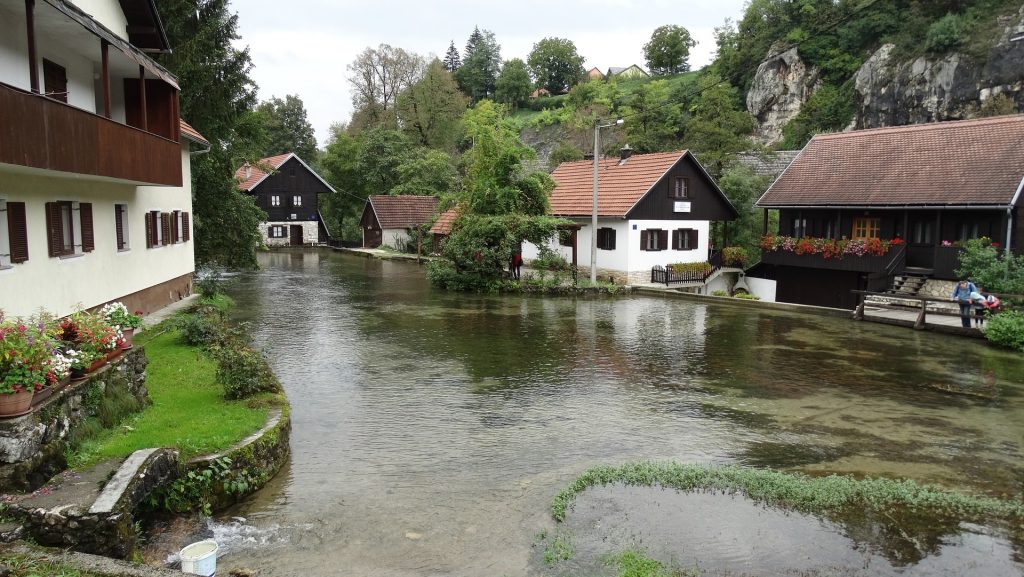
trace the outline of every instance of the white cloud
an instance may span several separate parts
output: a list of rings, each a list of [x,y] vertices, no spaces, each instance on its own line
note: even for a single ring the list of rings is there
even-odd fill
[[[240,45],[248,45],[254,64],[252,75],[259,87],[260,100],[294,94],[302,98],[321,145],[332,122],[347,121],[352,111],[351,96],[346,67],[365,47],[386,43],[425,55],[443,55],[452,40],[461,52],[474,26],[494,31],[504,59],[526,58],[535,41],[552,36],[571,39],[586,60],[586,67],[645,65],[641,48],[656,27],[666,24],[684,25],[699,44],[691,51],[690,64],[697,69],[710,61],[715,48],[712,30],[727,18],[739,18],[745,0],[692,0],[685,2],[665,0],[521,0],[517,2],[485,3],[475,0],[409,1],[293,0],[285,5],[267,0],[235,0],[231,7],[239,14]]]

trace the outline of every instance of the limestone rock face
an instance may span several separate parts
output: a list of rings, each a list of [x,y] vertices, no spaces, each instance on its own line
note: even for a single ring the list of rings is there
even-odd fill
[[[816,68],[807,66],[800,58],[797,48],[792,48],[772,56],[759,66],[747,95],[746,104],[748,110],[755,118],[757,122],[754,137],[757,142],[764,144],[774,144],[782,140],[782,127],[799,113],[801,107],[810,97],[819,85],[819,72]]]
[[[858,110],[854,124],[856,128],[870,128],[962,119],[976,116],[979,108],[990,98],[1002,94],[1015,102],[1017,111],[1024,111],[1024,40],[1011,41],[1024,32],[1024,5],[1016,16],[1002,19],[994,29],[995,43],[984,62],[968,54],[954,53],[941,57],[920,57],[911,61],[899,61],[892,56],[893,44],[884,45],[864,63],[855,75],[855,88],[858,94]]]

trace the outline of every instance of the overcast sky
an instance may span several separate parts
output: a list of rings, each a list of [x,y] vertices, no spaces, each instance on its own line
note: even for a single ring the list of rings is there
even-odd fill
[[[252,76],[258,85],[260,100],[296,93],[303,101],[321,146],[324,142],[331,122],[347,122],[353,109],[346,67],[364,48],[385,43],[423,55],[443,56],[452,39],[461,53],[474,26],[493,31],[501,49],[501,59],[526,58],[534,43],[545,37],[566,38],[574,42],[587,68],[636,65],[646,68],[642,48],[656,27],[667,24],[683,25],[699,43],[691,52],[690,63],[696,69],[710,62],[715,49],[713,30],[728,18],[739,19],[745,0],[521,0],[497,2],[482,0],[403,1],[393,0],[234,0],[230,6],[239,14],[240,45],[249,45],[254,66]]]

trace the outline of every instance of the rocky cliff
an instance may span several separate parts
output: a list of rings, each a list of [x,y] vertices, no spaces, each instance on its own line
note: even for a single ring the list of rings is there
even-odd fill
[[[985,56],[958,53],[902,60],[895,57],[893,44],[883,45],[864,63],[853,77],[857,98],[855,117],[847,129],[900,125],[968,118],[977,115],[986,102],[1000,94],[1006,98],[1002,110],[1012,103],[1014,112],[1024,112],[1024,4],[1017,13],[1000,19],[993,29],[993,45]],[[756,118],[755,140],[763,144],[775,144],[782,140],[782,127],[798,115],[801,107],[821,84],[818,71],[801,60],[797,48],[770,55],[757,70],[746,99],[747,109]]]
[[[855,86],[859,101],[855,124],[858,129],[968,118],[976,114],[987,100],[1001,94],[1013,101],[1017,112],[1024,110],[1024,39],[1013,40],[1024,34],[1024,5],[1017,15],[1001,19],[994,30],[995,42],[987,57],[982,59],[964,53],[953,53],[940,57],[920,57],[911,61],[897,61],[892,57],[893,45],[884,45],[868,59],[855,75]]]

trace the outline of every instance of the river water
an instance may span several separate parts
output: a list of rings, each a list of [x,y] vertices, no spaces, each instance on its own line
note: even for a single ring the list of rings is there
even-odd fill
[[[666,497],[634,490],[620,491],[618,502],[603,489],[582,496],[563,527],[556,527],[549,510],[551,497],[587,467],[645,458],[702,463],[734,463],[814,474],[831,473],[904,477],[972,494],[1019,496],[1024,490],[1024,366],[1019,355],[995,350],[978,341],[840,319],[652,297],[554,298],[452,294],[430,289],[418,264],[367,259],[323,250],[261,254],[262,270],[229,279],[227,289],[237,302],[237,319],[252,322],[255,344],[266,349],[292,403],[291,463],[264,489],[215,522],[222,549],[219,571],[248,566],[264,577],[299,575],[536,575],[574,572],[542,562],[543,536],[572,526],[581,554],[605,541],[608,553],[625,542],[624,532],[610,539],[595,509],[618,514],[689,506],[655,502]],[[835,550],[820,562],[853,574],[955,574],[982,566],[987,574],[1024,575],[1021,549],[984,528],[971,528],[905,563],[864,546],[853,530],[807,519]],[[720,513],[706,503],[691,503],[707,533],[721,536],[687,552],[685,565],[767,575],[817,568],[813,557],[794,565],[774,541],[765,541],[775,561],[762,565],[767,550],[747,550],[746,544],[780,532],[742,512]],[[683,527],[676,522],[638,522],[669,529],[645,538],[655,545]],[[578,561],[579,572],[595,570]]]

